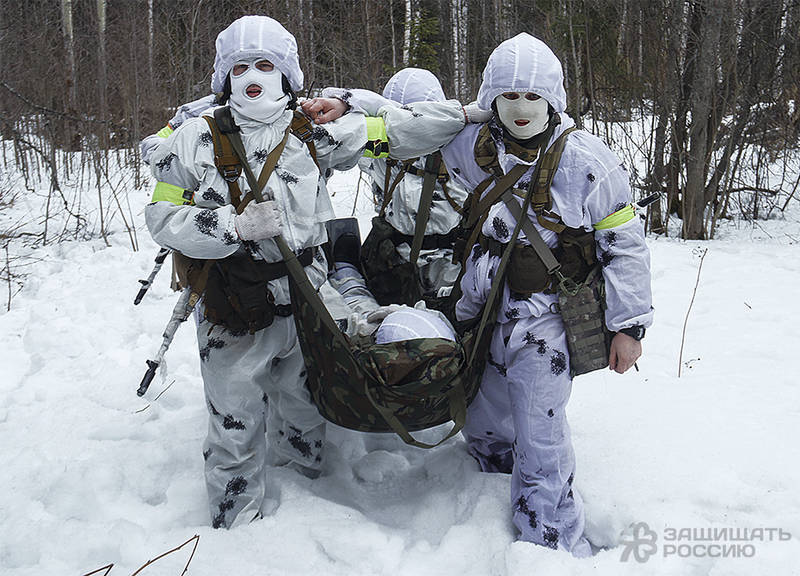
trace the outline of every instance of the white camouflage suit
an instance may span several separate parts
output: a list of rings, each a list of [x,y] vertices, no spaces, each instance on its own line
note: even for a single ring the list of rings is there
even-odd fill
[[[471,451],[486,472],[512,472],[511,495],[514,522],[524,540],[586,556],[592,552],[584,535],[583,505],[579,495],[572,487],[575,476],[575,461],[565,409],[571,390],[568,352],[561,316],[550,311],[558,296],[537,293],[526,299],[510,293],[505,285],[488,363],[477,399],[471,404],[464,433]],[[595,225],[632,202],[627,169],[601,140],[581,129],[570,134],[551,188],[553,210],[567,226],[592,231]],[[636,216],[621,225],[595,232],[596,249],[606,283],[606,325],[613,331],[636,325],[647,327],[652,323],[649,259],[641,220]],[[550,140],[550,144],[575,123],[565,114],[566,98],[560,61],[544,43],[525,33],[501,43],[489,57],[478,96],[478,106],[489,110],[495,98],[505,92],[532,92],[547,100],[561,119]],[[499,259],[474,247],[461,284],[463,295],[456,308],[458,319],[474,318],[486,300]],[[442,152],[453,177],[471,191],[488,176],[474,161],[474,147],[481,125],[469,124]],[[492,207],[481,232],[501,242],[507,242],[516,222],[502,201]],[[506,174],[522,160],[505,152],[502,139],[496,139],[499,162]],[[555,233],[540,226],[531,208],[527,216],[551,249],[559,243]],[[534,165],[518,182],[516,187],[526,190]],[[521,232],[520,241],[528,243]]]
[[[336,97],[352,104],[354,110],[373,116],[389,100],[397,106],[405,106],[418,102],[440,102],[446,99],[438,79],[430,71],[417,68],[404,68],[391,77],[384,88],[383,98],[375,98],[372,92],[356,89],[349,91],[330,88],[323,90],[323,97]],[[427,158],[423,155],[413,163],[419,174],[406,173],[395,189],[386,209],[386,220],[396,231],[408,236],[414,236],[417,213],[423,186],[423,172]],[[460,208],[468,195],[462,184],[451,179],[443,187],[440,181],[435,184],[428,222],[425,229],[425,236],[448,234],[459,223],[460,215],[451,202]],[[422,294],[435,294],[440,288],[452,286],[456,282],[461,266],[452,262],[452,248],[438,248],[421,251],[417,263]],[[371,177],[373,194],[378,212],[384,200],[384,190],[387,165],[386,158],[364,158],[359,161],[359,166],[363,172]],[[404,262],[410,261],[411,247],[409,243],[402,243],[396,246],[397,253]],[[394,182],[401,169],[398,164],[391,168],[390,183]]]
[[[592,554],[584,534],[584,512],[579,494],[572,487],[575,476],[575,461],[565,409],[571,390],[569,358],[561,316],[551,312],[558,296],[538,293],[528,298],[511,293],[506,284],[480,392],[469,408],[464,433],[471,451],[485,472],[511,473],[511,501],[513,520],[522,540],[569,551],[578,557]],[[570,134],[551,188],[553,208],[567,226],[592,231],[595,225],[631,204],[631,191],[626,168],[600,139],[580,129]],[[597,257],[602,264],[607,293],[606,324],[613,331],[636,325],[647,327],[652,323],[649,259],[641,220],[635,216],[620,225],[595,232]],[[566,104],[561,63],[548,47],[538,39],[523,33],[500,44],[492,53],[485,68],[476,104],[489,111],[495,98],[505,92],[532,92],[546,99],[561,119],[550,139],[548,147],[574,123],[564,112]],[[476,162],[474,149],[482,124],[469,124],[452,140],[442,139],[442,154],[452,181],[470,192],[489,176]],[[477,316],[486,300],[500,258],[483,252],[477,244],[467,261],[461,284],[463,295],[455,308],[459,321]],[[516,222],[502,201],[491,208],[481,233],[507,244]],[[492,120],[499,162],[505,174],[519,163],[531,165],[515,186],[526,191],[536,165],[505,152],[503,132],[496,115]],[[540,226],[532,209],[527,214],[549,247],[558,246],[557,234]],[[362,91],[354,91],[348,103],[358,109]],[[529,243],[521,232],[518,241]],[[374,93],[365,102],[380,98]]]
[[[201,313],[197,334],[210,425],[204,447],[206,482],[213,527],[230,527],[259,518],[265,493],[267,464],[293,463],[311,472],[319,470],[325,435],[325,422],[311,403],[305,385],[306,375],[292,317],[276,317],[272,325],[254,334],[233,335],[220,326],[212,326]],[[156,200],[145,208],[147,227],[156,242],[192,258],[219,259],[246,251],[255,257],[280,262],[281,256],[274,239],[243,243],[237,236],[228,185],[216,169],[210,130],[203,118],[186,119],[169,137],[150,150],[151,171],[157,180],[195,192],[193,206]],[[367,125],[362,114],[350,114],[331,124],[315,127],[313,137],[317,152],[318,169],[305,144],[291,134],[262,194],[275,200],[281,209],[282,237],[295,252],[326,242],[324,222],[334,217],[325,181],[335,168],[354,167],[367,142]],[[219,35],[212,90],[220,93],[228,73],[237,60],[256,57],[268,58],[287,78],[293,90],[300,90],[303,81],[294,37],[277,22],[267,17],[250,16],[239,19]],[[396,109],[381,115],[388,134],[401,144],[406,129],[414,136],[415,142],[436,140],[443,130],[451,136],[465,125],[463,111],[457,101],[425,113],[423,127],[410,111]],[[280,142],[293,114],[287,110],[270,124],[245,119],[232,110],[252,169],[258,175],[270,151]],[[327,264],[321,249],[315,249],[313,263],[305,269],[313,285],[318,288],[326,280]],[[285,277],[268,283],[277,305],[289,303],[288,283]],[[250,188],[243,174],[239,181],[243,197]]]

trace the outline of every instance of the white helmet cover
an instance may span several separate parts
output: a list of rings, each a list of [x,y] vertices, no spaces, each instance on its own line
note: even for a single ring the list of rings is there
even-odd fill
[[[424,101],[442,101],[446,99],[441,85],[437,77],[429,71],[424,69],[409,67],[401,70],[394,74],[388,81],[383,91],[383,97],[404,105]]]
[[[564,76],[560,61],[548,46],[542,41],[527,33],[521,33],[499,44],[489,57],[483,73],[483,79],[478,93],[477,102],[482,109],[489,110],[496,97],[505,92],[533,92],[546,100],[557,113],[566,110],[566,95],[563,84]]]
[[[407,307],[403,307],[398,310],[387,315],[375,333],[376,343],[381,344],[421,338],[440,338],[455,341],[456,337],[452,327],[434,312]]]
[[[234,64],[238,61],[255,57],[262,57],[269,60],[287,78],[292,89],[297,92],[302,89],[304,76],[299,64],[296,40],[278,21],[265,16],[245,16],[236,20],[218,35],[216,41],[216,54],[211,84],[212,92],[219,93],[223,91],[226,78]]]

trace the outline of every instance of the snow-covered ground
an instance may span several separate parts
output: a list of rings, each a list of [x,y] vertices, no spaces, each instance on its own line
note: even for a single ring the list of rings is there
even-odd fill
[[[585,499],[589,538],[609,548],[586,560],[516,541],[510,519],[509,476],[481,474],[459,437],[432,451],[409,448],[392,435],[360,435],[332,427],[325,474],[313,481],[285,468],[270,469],[274,512],[261,521],[227,532],[209,528],[200,449],[207,422],[193,327],[182,327],[167,357],[168,369],[156,378],[146,400],[134,393],[176,299],[164,270],[140,306],[131,305],[140,279],[148,275],[157,249],[144,230],[141,208],[149,199],[145,190],[130,195],[141,249],[134,253],[118,218],[108,246],[101,240],[72,241],[25,252],[25,284],[0,319],[0,575],[81,575],[114,562],[111,576],[131,574],[148,560],[200,535],[189,575],[487,575],[572,574],[779,575],[800,574],[800,393],[796,373],[800,343],[800,204],[795,200],[785,216],[757,224],[725,224],[714,242],[650,239],[656,321],[646,337],[639,369],[622,376],[603,371],[576,378],[568,409],[578,461],[576,486]],[[354,172],[335,176],[332,188],[339,216],[357,212],[365,235],[371,208],[364,185],[354,199]],[[192,544],[146,568],[141,574],[180,575]],[[707,250],[686,331],[681,378],[677,376],[683,328],[703,250]],[[4,217],[26,221],[28,206],[21,197]],[[433,429],[420,435],[431,440],[443,432]],[[641,522],[634,546],[631,526]]]

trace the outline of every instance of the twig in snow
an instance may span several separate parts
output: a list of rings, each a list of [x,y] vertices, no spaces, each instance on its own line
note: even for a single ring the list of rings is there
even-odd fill
[[[6,259],[6,268],[7,274],[8,290],[7,311],[10,311],[11,306],[12,292],[12,286],[10,258],[9,255],[8,242],[6,242],[4,247],[5,251]]]
[[[85,576],[91,576],[95,574],[98,574],[100,571],[105,570],[105,572],[102,576],[107,576],[112,568],[113,568],[114,564],[113,563],[106,566],[97,569],[84,575]]]
[[[142,572],[146,567],[154,563],[160,559],[179,550],[194,540],[194,547],[181,575],[182,576],[188,571],[188,567],[192,560],[198,545],[200,536],[197,534],[179,546],[160,555],[153,559],[148,561],[131,575],[136,576]]]
[[[157,395],[153,401],[154,402],[155,402],[174,384],[176,380],[174,380]],[[151,403],[148,403],[146,406],[141,409],[134,412],[134,414],[137,414],[143,412],[150,407]]]
[[[686,315],[683,327],[679,357],[678,372],[679,379],[681,375],[682,357],[684,347],[686,330],[689,316],[696,294],[697,289],[699,285],[701,271],[704,259],[708,252],[708,248],[702,249],[700,260],[700,264],[698,268],[696,281],[690,303]]]

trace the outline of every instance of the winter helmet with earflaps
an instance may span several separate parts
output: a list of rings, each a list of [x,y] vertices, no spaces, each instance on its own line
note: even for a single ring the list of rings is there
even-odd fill
[[[303,73],[300,67],[296,41],[293,35],[274,19],[264,16],[244,16],[233,22],[217,36],[215,62],[211,82],[212,91],[217,94],[219,102],[225,102],[230,94],[229,73],[236,62],[245,59],[262,57],[270,61],[283,74],[285,91],[293,98],[295,93],[303,88]]]

